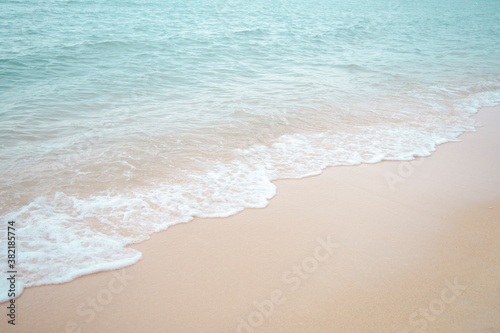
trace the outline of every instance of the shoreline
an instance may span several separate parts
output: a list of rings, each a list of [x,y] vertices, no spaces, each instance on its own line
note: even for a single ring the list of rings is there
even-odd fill
[[[102,272],[81,277],[68,283],[28,288],[16,301],[19,315],[15,327],[7,325],[14,332],[138,332],[347,332],[351,331],[400,332],[426,331],[461,332],[500,330],[500,247],[498,241],[500,234],[500,156],[495,155],[500,147],[500,106],[482,108],[475,116],[484,126],[460,136],[461,141],[439,145],[433,155],[410,161],[391,161],[353,166],[328,167],[318,176],[274,181],[278,192],[264,209],[248,209],[227,218],[196,219],[153,235],[148,241],[132,246],[143,253],[143,259],[134,265],[115,271]]]

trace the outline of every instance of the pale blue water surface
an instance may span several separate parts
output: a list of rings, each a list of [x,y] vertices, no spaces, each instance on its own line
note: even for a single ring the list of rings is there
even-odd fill
[[[25,286],[65,282],[88,273],[130,265],[140,259],[141,254],[124,246],[147,239],[150,234],[195,217],[229,216],[246,207],[264,207],[276,191],[272,179],[318,174],[327,166],[354,164],[392,159],[406,160],[431,154],[437,144],[452,141],[465,131],[474,130],[473,114],[483,105],[493,105],[500,101],[500,0],[466,1],[366,1],[148,1],[25,1],[0,1],[0,208],[3,221],[15,220],[18,228],[18,271]],[[6,262],[5,251],[0,251],[0,262]]]

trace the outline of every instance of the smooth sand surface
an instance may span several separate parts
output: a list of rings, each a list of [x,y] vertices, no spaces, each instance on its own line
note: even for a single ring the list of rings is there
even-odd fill
[[[230,218],[200,219],[173,227],[134,247],[144,253],[139,263],[121,270],[90,275],[65,284],[28,288],[17,301],[16,327],[8,326],[4,302],[0,328],[2,332],[382,332],[500,332],[500,107],[481,109],[476,118],[484,125],[475,132],[461,135],[462,142],[440,145],[432,156],[410,162],[390,161],[368,165],[328,168],[322,175],[298,180],[276,180],[277,194],[265,209],[248,209]]]

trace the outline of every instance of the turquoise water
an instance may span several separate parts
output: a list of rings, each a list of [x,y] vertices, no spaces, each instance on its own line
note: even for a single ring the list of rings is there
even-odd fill
[[[298,178],[319,173],[328,166],[378,162],[384,159],[403,160],[429,155],[437,144],[455,140],[461,133],[475,129],[472,116],[479,107],[500,102],[500,2],[495,0],[475,1],[256,1],[107,1],[0,1],[0,212],[4,220],[15,219],[18,226],[18,269],[26,286],[65,282],[88,273],[130,265],[140,259],[141,254],[124,246],[147,239],[150,234],[195,217],[229,216],[247,207],[264,207],[276,191],[270,180],[289,177]]]

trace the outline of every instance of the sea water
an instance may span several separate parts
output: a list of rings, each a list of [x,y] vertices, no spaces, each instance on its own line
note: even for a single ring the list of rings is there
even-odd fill
[[[7,221],[16,221],[16,268],[18,272],[18,287],[67,282],[85,274],[127,266],[140,260],[141,253],[125,246],[146,240],[151,234],[196,217],[226,217],[248,207],[264,207],[276,192],[272,180],[317,175],[326,167],[392,160],[406,160],[429,155],[438,144],[456,140],[463,131],[473,131],[476,124],[471,117],[480,107],[500,102],[500,0],[380,0],[194,1],[126,0],[24,1],[2,0],[0,4],[0,166],[1,264],[7,272]],[[6,300],[7,291],[0,291],[0,300]]]

